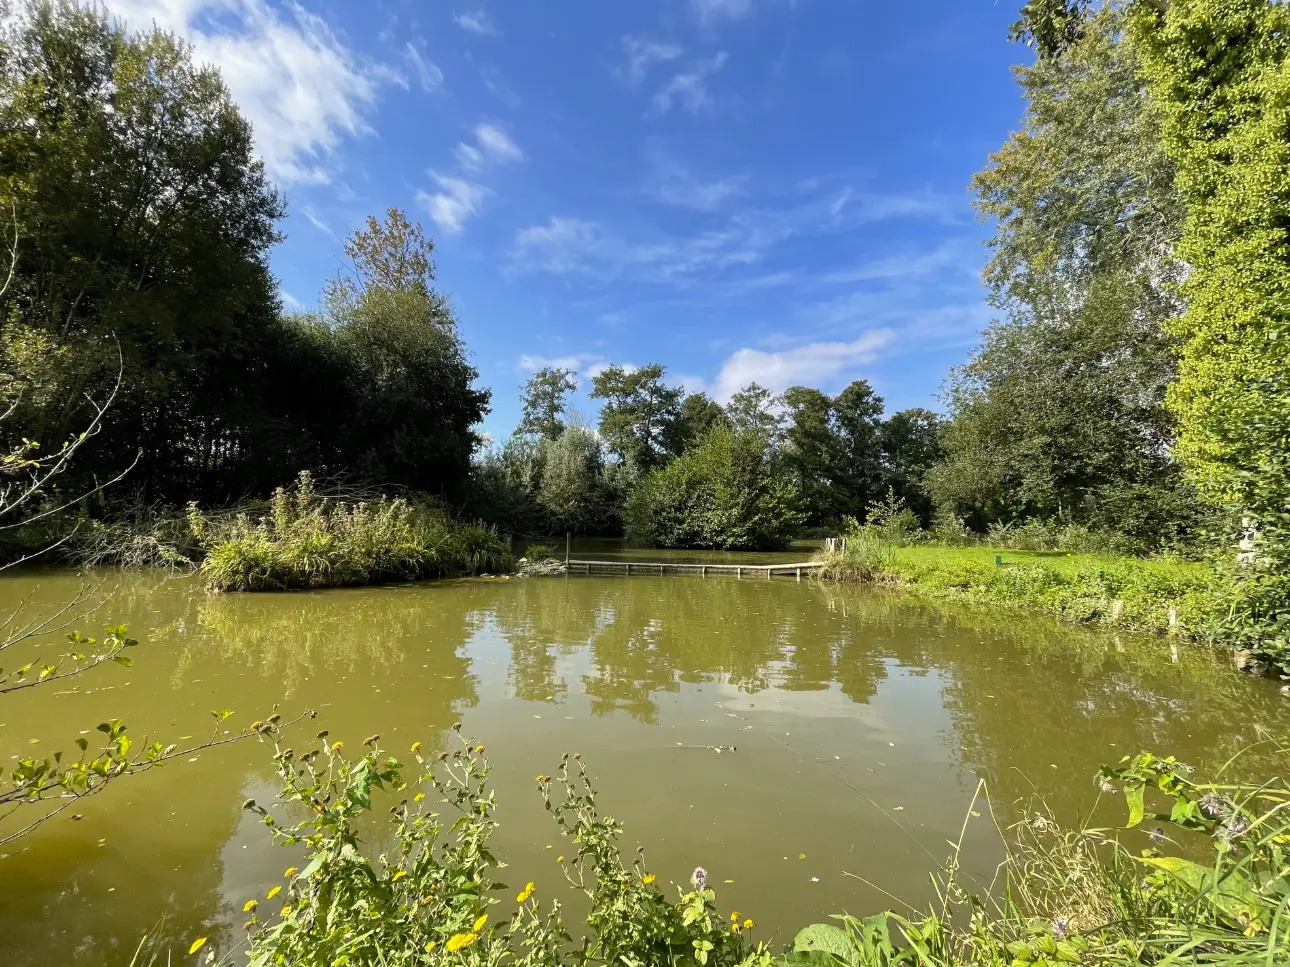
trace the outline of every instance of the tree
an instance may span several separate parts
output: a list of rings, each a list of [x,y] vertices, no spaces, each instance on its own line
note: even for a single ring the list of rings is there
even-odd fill
[[[794,538],[802,519],[797,507],[796,493],[786,472],[769,449],[764,435],[719,426],[686,454],[642,479],[629,494],[624,516],[629,538],[654,546],[732,549],[766,549],[786,546]]]
[[[799,495],[807,524],[816,526],[837,521],[841,515],[835,503],[833,488],[838,457],[831,398],[817,389],[795,386],[784,391],[783,398],[788,414],[783,458]]]
[[[390,209],[383,224],[373,219],[350,237],[345,249],[353,261],[353,271],[330,284],[324,295],[324,318],[346,367],[347,412],[338,418],[335,436],[339,466],[377,485],[394,484],[455,499],[463,496],[473,454],[480,441],[474,428],[487,412],[490,392],[474,387],[478,372],[470,365],[448,299],[433,288],[432,243],[396,209]]]
[[[1178,184],[1189,215],[1177,252],[1192,269],[1181,287],[1188,307],[1170,328],[1181,344],[1179,375],[1169,392],[1169,405],[1179,419],[1178,455],[1209,500],[1241,509],[1260,529],[1260,562],[1246,580],[1233,622],[1256,648],[1290,655],[1290,296],[1284,283],[1290,272],[1290,134],[1285,105],[1290,97],[1290,8],[1265,0],[1173,0],[1133,3],[1130,34],[1152,94],[1163,115],[1163,145],[1178,168]]]
[[[34,1],[18,16],[4,17],[0,42],[0,210],[18,226],[23,242],[0,316],[5,329],[17,324],[50,340],[59,358],[57,404],[41,407],[23,406],[14,414],[16,431],[32,439],[63,439],[86,418],[83,391],[97,385],[116,365],[115,343],[121,350],[128,393],[123,395],[101,431],[102,471],[115,472],[143,451],[133,479],[154,495],[183,501],[206,483],[215,464],[239,460],[248,350],[277,313],[277,294],[266,261],[283,207],[254,154],[251,133],[215,70],[194,65],[188,46],[156,29],[131,36],[103,11],[64,0]],[[75,468],[64,482],[73,489],[82,484]]]
[[[733,395],[724,410],[732,427],[738,432],[752,432],[761,434],[769,441],[777,441],[783,426],[782,399],[754,381]]]
[[[863,520],[871,503],[882,499],[884,493],[881,445],[881,423],[884,405],[881,397],[876,395],[868,382],[862,379],[851,382],[831,403],[837,443],[833,474],[834,503],[840,512]]]
[[[1107,4],[1090,14],[1086,4],[1028,3],[1023,18],[1056,18],[1067,26],[1040,39],[1040,60],[1016,70],[1026,101],[1025,121],[974,179],[979,212],[996,223],[985,277],[993,304],[1001,313],[968,363],[951,374],[945,393],[952,420],[944,434],[945,458],[927,478],[938,502],[981,526],[994,520],[1063,514],[1130,531],[1144,526],[1137,513],[1113,523],[1110,511],[1131,509],[1112,496],[1129,487],[1156,508],[1186,506],[1185,487],[1171,455],[1175,429],[1163,397],[1177,365],[1168,323],[1182,310],[1175,286],[1184,271],[1174,251],[1185,218],[1174,163],[1161,146],[1161,114],[1148,93],[1136,51],[1124,41],[1125,18],[1120,5]]]
[[[930,495],[925,486],[925,477],[942,455],[941,435],[944,421],[939,415],[923,408],[913,408],[892,413],[881,425],[880,444],[887,486],[925,525],[930,522],[932,509]]]
[[[599,423],[600,434],[610,448],[635,472],[645,473],[662,464],[675,453],[677,424],[684,390],[679,387],[669,387],[662,381],[666,370],[661,364],[649,364],[636,370],[612,365],[594,377],[591,398],[604,400]]]
[[[573,370],[550,367],[545,367],[536,371],[521,390],[522,418],[516,432],[534,435],[542,439],[555,440],[564,432],[565,424],[561,418],[566,409],[566,396],[577,389],[578,385]]]
[[[688,393],[681,403],[671,440],[669,442],[669,450],[678,455],[683,454],[705,437],[717,426],[729,424],[725,410],[704,392]]]
[[[566,428],[558,438],[543,443],[543,469],[538,500],[541,507],[548,517],[549,530],[582,533],[599,531],[608,512],[601,445],[595,434],[585,427],[574,425]]]

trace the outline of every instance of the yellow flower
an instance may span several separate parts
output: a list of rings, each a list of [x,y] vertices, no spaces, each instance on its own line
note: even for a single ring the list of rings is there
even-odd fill
[[[426,944],[424,949],[428,953],[433,953],[437,947],[436,943],[432,941]]]
[[[754,921],[750,918],[744,920],[743,925],[744,929],[751,930],[754,926]]]
[[[564,861],[564,857],[564,855],[557,856],[557,863],[561,863]]]
[[[202,937],[195,940],[191,945],[188,953],[191,955],[197,952],[205,946],[208,940],[208,937]]]
[[[730,928],[732,933],[737,933],[740,929],[738,923],[732,923]]]
[[[410,752],[417,753],[421,746],[421,741],[417,741],[412,744]]]
[[[656,878],[654,874],[647,873],[642,876],[642,884],[649,885],[654,883]]]
[[[472,933],[476,934],[481,930],[488,920],[488,914],[483,914],[476,920],[472,926]]]
[[[739,911],[735,910],[731,912],[730,918],[732,922],[739,921]]]
[[[483,745],[479,745],[475,747],[474,752],[477,754],[481,754],[485,751],[485,747]]]
[[[450,952],[456,952],[472,944],[478,939],[478,935],[474,932],[454,934],[447,942],[446,949]]]
[[[535,885],[531,880],[517,896],[517,903],[525,903],[532,895],[535,891]]]
[[[284,872],[284,876],[289,877],[294,876],[297,871],[297,868],[293,866],[287,868]]]
[[[414,802],[419,802],[425,798],[425,794],[422,792],[418,792],[414,797]]]
[[[273,886],[266,895],[266,899],[272,899],[281,892],[281,886]]]
[[[405,870],[400,869],[395,872],[391,878],[391,882],[395,882],[408,874]]]
[[[344,742],[338,740],[331,745],[331,751],[335,752],[344,747]]]
[[[248,912],[254,911],[258,905],[258,901],[254,899],[250,899],[244,904],[243,911]]]

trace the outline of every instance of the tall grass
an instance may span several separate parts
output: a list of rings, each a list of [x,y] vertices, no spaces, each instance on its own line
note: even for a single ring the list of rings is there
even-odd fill
[[[358,502],[318,496],[309,473],[302,473],[293,492],[278,488],[264,513],[243,513],[219,520],[206,517],[192,504],[188,511],[189,524],[205,552],[200,571],[214,590],[267,591],[358,585],[510,570],[514,563],[508,544],[490,527],[455,522],[437,507],[414,504],[400,498]]]

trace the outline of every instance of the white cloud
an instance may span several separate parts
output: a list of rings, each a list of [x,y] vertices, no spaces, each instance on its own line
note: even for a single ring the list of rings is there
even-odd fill
[[[666,114],[678,102],[693,114],[712,104],[712,98],[707,88],[707,80],[723,67],[727,59],[726,53],[721,51],[711,58],[698,62],[691,71],[676,74],[653,95],[652,104],[654,111],[659,114]]]
[[[518,372],[531,373],[544,368],[551,368],[571,370],[576,374],[595,375],[610,365],[601,354],[577,353],[555,357],[530,354],[522,354],[518,359],[515,367]]]
[[[434,221],[442,230],[451,234],[459,233],[467,220],[478,213],[478,207],[488,193],[488,188],[461,178],[443,175],[433,170],[428,173],[441,190],[431,193],[420,189],[415,195],[417,202],[423,206]]]
[[[510,137],[500,128],[492,124],[481,122],[474,128],[475,144],[460,142],[454,147],[454,155],[461,166],[470,171],[481,171],[489,162],[500,164],[523,160],[524,154]]]
[[[929,251],[885,256],[867,261],[852,268],[825,273],[820,276],[820,281],[829,284],[850,284],[855,282],[924,278],[935,273],[956,276],[966,275],[974,279],[979,269],[981,258],[979,253],[972,253],[961,240],[948,240]]]
[[[559,274],[586,270],[589,257],[607,241],[597,223],[577,218],[553,217],[544,225],[535,225],[519,230],[516,234],[512,251],[513,262],[522,268]]]
[[[443,83],[443,73],[436,65],[426,60],[414,44],[410,42],[405,47],[406,56],[411,64],[423,90],[428,93],[434,92],[440,89]]]
[[[480,148],[492,158],[496,163],[505,163],[522,160],[524,156],[522,152],[515,143],[505,132],[495,125],[480,122],[475,129],[475,135]]]
[[[707,182],[677,179],[663,184],[658,189],[659,198],[670,204],[702,211],[712,211],[718,209],[728,200],[743,194],[745,189],[737,182],[726,178]]]
[[[480,8],[461,12],[452,18],[463,30],[480,35],[490,36],[495,35],[497,31],[488,13]]]
[[[879,351],[891,342],[894,333],[887,329],[875,329],[864,333],[854,340],[815,342],[777,351],[770,351],[742,348],[733,353],[723,365],[713,385],[713,393],[719,401],[726,402],[735,392],[755,381],[777,393],[793,385],[827,386],[842,376],[875,359]]]
[[[196,60],[218,67],[237,104],[254,128],[256,146],[273,178],[285,183],[324,183],[330,180],[334,156],[344,138],[370,133],[367,117],[382,82],[397,80],[388,70],[361,62],[323,20],[294,3],[283,12],[263,0],[107,0],[108,11],[123,18],[134,29],[145,29],[153,23],[192,42]]]
[[[631,36],[624,36],[621,42],[627,58],[627,63],[624,74],[629,81],[636,83],[643,81],[651,66],[656,63],[664,63],[680,57],[683,51],[678,44],[653,41]]]
[[[709,23],[722,19],[734,20],[742,17],[751,11],[753,4],[752,0],[691,0],[691,6],[694,13],[702,23]]]

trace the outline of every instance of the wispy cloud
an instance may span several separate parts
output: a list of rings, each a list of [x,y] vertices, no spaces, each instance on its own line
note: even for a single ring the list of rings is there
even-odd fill
[[[892,342],[893,332],[885,329],[875,329],[863,333],[853,340],[812,342],[776,351],[742,348],[734,352],[723,364],[712,386],[715,397],[723,402],[748,384],[756,382],[778,393],[793,385],[829,386],[842,376],[853,374],[858,367],[876,360],[879,351]]]
[[[474,129],[474,143],[460,142],[454,147],[454,155],[461,166],[470,171],[479,171],[491,164],[504,164],[522,160],[525,155],[505,131],[495,124],[480,122]]]
[[[691,0],[691,9],[700,22],[707,24],[715,21],[739,19],[749,13],[753,7],[753,0]]]
[[[667,113],[678,103],[691,113],[697,113],[712,104],[713,100],[707,86],[709,78],[721,70],[727,60],[727,55],[723,50],[712,57],[697,62],[690,71],[675,73],[654,95],[651,102],[654,112],[661,115]]]
[[[979,250],[960,239],[947,239],[928,251],[912,251],[884,256],[864,261],[852,267],[825,272],[818,280],[827,284],[851,284],[861,282],[900,279],[922,279],[934,274],[976,278],[981,259]]]
[[[633,36],[623,36],[621,42],[627,61],[622,73],[631,83],[639,83],[643,81],[652,65],[671,61],[681,56],[684,51],[679,44],[655,41]]]
[[[423,91],[429,93],[437,91],[442,87],[444,77],[442,71],[433,63],[427,60],[424,56],[412,42],[407,42],[405,49],[405,56],[411,65]]]
[[[701,178],[695,175],[671,155],[660,141],[653,141],[647,151],[647,159],[651,170],[646,189],[650,196],[667,204],[699,211],[713,211],[725,207],[726,203],[745,194],[744,177]]]
[[[478,208],[488,193],[488,189],[482,185],[431,170],[429,174],[439,188],[437,192],[417,191],[415,195],[417,202],[423,206],[431,218],[442,230],[451,234],[459,234],[467,220],[478,213]]]
[[[237,104],[253,125],[257,148],[273,178],[283,183],[324,183],[330,180],[337,150],[344,138],[371,133],[367,118],[382,83],[396,80],[396,75],[357,56],[324,20],[295,3],[282,10],[262,0],[108,0],[108,9],[135,29],[145,29],[153,23],[192,42],[196,60],[218,66]]]
[[[492,19],[485,10],[479,8],[460,12],[453,17],[454,22],[465,31],[484,36],[491,36],[496,35],[497,31]]]

